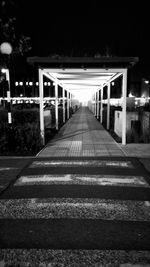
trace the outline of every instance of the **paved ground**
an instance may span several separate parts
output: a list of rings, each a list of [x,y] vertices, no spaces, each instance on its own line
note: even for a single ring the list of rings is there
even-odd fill
[[[20,158],[10,157],[1,157],[0,160],[0,193],[8,187],[10,183],[14,181],[17,177],[23,168],[30,162],[32,158],[18,157]]]
[[[118,156],[137,157],[150,173],[150,144],[128,144],[124,147],[122,144],[118,144],[103,127],[93,116],[90,111],[86,109],[86,113],[84,109],[83,109],[75,113],[71,119],[63,126],[59,132],[51,142],[39,153],[38,157],[48,157],[52,156],[56,157],[60,156],[64,157],[93,156]]]
[[[123,156],[125,155],[121,148],[103,127],[93,116],[91,112],[86,108],[82,108],[76,112],[73,116],[61,129],[55,137],[37,157],[42,157],[51,156],[56,157],[60,156],[64,157],[95,156]]]
[[[77,112],[55,137],[37,157],[26,159],[27,167],[22,170],[7,189],[1,193],[0,200],[0,267],[12,266],[16,267],[23,266],[102,266],[127,267],[150,266],[150,175],[144,167],[147,159],[147,168],[149,168],[149,159],[140,157],[141,161],[137,158],[128,156],[126,151],[115,142],[91,114],[86,110],[82,109]],[[16,167],[20,164],[16,161]]]

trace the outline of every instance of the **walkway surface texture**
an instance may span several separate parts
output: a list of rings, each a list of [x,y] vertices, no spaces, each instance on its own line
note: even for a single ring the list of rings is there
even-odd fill
[[[41,151],[37,157],[29,159],[20,173],[0,195],[0,267],[32,267],[72,266],[77,267],[83,266],[108,267],[150,267],[150,175],[138,158],[134,157],[129,157],[104,129],[87,109],[83,108],[78,110],[47,146]]]
[[[79,156],[83,157],[88,156],[125,156],[125,153],[121,149],[121,148],[110,135],[103,127],[94,117],[92,113],[86,108],[80,108],[74,115],[60,131],[56,136],[39,155],[39,157],[52,156],[56,157],[59,156],[66,157]]]

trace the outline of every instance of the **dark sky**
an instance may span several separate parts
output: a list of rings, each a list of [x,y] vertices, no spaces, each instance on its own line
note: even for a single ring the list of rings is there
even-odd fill
[[[149,7],[136,4],[136,7],[126,6],[124,1],[120,1],[120,5],[109,4],[108,0],[104,5],[101,1],[86,1],[84,5],[82,1],[69,1],[69,5],[66,1],[60,1],[42,0],[38,1],[30,0],[17,0],[18,26],[23,33],[31,37],[32,51],[29,53],[33,56],[46,56],[55,54],[71,56],[82,56],[87,55],[92,56],[96,54],[106,55],[108,53],[114,56],[138,56],[140,64],[143,68],[147,68],[150,60],[150,30],[149,32],[150,22]]]
[[[70,54],[76,55],[81,54],[90,54],[97,53],[104,54],[106,51],[106,47],[109,47],[110,53],[115,55],[130,56],[140,56],[144,55],[148,52],[149,53],[150,38],[149,33],[149,26],[150,26],[148,10],[146,8],[136,8],[136,9],[124,7],[109,7],[109,2],[107,7],[103,7],[96,5],[92,1],[84,6],[77,5],[78,2],[74,1],[70,1],[70,5],[64,5],[65,1],[55,2],[55,4],[50,0],[37,1],[29,0],[24,1],[20,0],[20,17],[22,26],[25,33],[31,36],[33,47],[33,54],[46,55],[53,53]]]

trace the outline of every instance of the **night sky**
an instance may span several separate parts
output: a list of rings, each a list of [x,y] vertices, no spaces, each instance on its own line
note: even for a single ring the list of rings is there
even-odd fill
[[[22,20],[22,25],[26,34],[30,35],[32,39],[33,49],[33,53],[36,53],[40,55],[47,55],[52,53],[71,54],[71,55],[99,53],[103,55],[106,51],[106,47],[108,47],[111,54],[123,56],[140,56],[144,55],[148,52],[150,43],[149,28],[150,24],[148,10],[146,9],[137,9],[122,7],[107,7],[95,6],[94,3],[88,4],[85,7],[74,4],[74,1],[70,1],[70,5],[59,4],[51,5],[51,1],[36,1],[36,6],[33,1],[20,1],[24,3],[21,6],[22,12],[21,16]]]
[[[30,56],[51,56],[57,54],[64,56],[93,56],[97,54],[104,56],[106,55],[117,56],[134,56],[139,57],[139,65],[145,73],[147,75],[149,67],[150,55],[150,33],[149,29],[150,23],[149,7],[136,4],[136,7],[126,6],[124,1],[120,1],[120,6],[109,5],[108,1],[104,4],[100,1],[86,1],[84,6],[83,2],[70,1],[68,5],[65,1],[50,1],[45,0],[41,1],[26,0],[19,0],[17,3],[17,28],[26,35],[31,37],[32,50],[30,52]]]

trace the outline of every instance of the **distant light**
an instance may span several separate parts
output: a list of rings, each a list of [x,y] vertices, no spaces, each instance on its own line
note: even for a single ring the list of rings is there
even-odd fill
[[[114,84],[116,83],[112,82],[112,86],[116,85]]]
[[[44,82],[44,85],[47,86],[47,82]]]
[[[52,83],[48,82],[48,86],[52,85],[50,84]]]
[[[23,86],[23,82],[20,82],[19,85],[22,86]]]
[[[20,97],[23,97],[23,94],[20,94]]]
[[[130,97],[134,97],[134,95],[132,95],[131,91],[128,96]]]
[[[5,68],[1,69],[1,71],[2,73],[6,73],[7,71],[7,69],[3,69]]]
[[[33,82],[29,82],[29,85],[32,86],[33,84]]]
[[[40,83],[36,82],[36,86],[40,85],[38,84]]]
[[[15,82],[15,85],[18,86],[20,84],[17,82]]]
[[[147,80],[143,81],[146,83],[144,84],[149,84],[149,81]]]
[[[28,86],[28,82],[26,82],[27,87]]]

